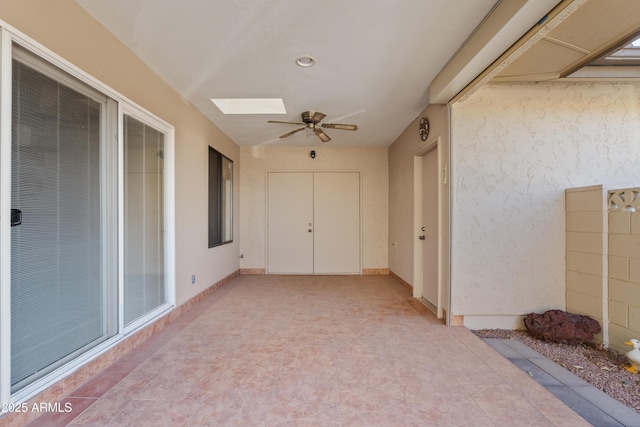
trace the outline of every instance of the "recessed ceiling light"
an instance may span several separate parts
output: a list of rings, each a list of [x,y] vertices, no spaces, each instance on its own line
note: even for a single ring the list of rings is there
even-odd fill
[[[304,55],[297,58],[296,58],[295,62],[298,66],[303,67],[311,67],[315,65],[317,60],[313,57],[309,55]]]
[[[210,99],[224,114],[286,114],[286,110],[282,98],[229,98],[227,99]]]

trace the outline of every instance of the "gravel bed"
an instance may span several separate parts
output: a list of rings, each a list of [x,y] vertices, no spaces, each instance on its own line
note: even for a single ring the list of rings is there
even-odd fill
[[[640,374],[632,374],[623,368],[629,365],[625,355],[603,348],[600,344],[590,343],[579,345],[574,345],[546,342],[533,337],[525,330],[486,329],[473,331],[477,336],[484,338],[517,339],[542,355],[562,366],[571,372],[615,399],[640,413]]]

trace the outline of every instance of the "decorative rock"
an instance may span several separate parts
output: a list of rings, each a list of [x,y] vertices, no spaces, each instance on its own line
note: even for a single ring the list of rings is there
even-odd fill
[[[528,314],[524,319],[524,324],[527,330],[534,336],[545,341],[557,342],[576,345],[585,342],[591,341],[597,334],[601,332],[601,327],[598,321],[590,317],[582,315],[569,313],[561,310],[549,310],[542,314],[532,313]]]

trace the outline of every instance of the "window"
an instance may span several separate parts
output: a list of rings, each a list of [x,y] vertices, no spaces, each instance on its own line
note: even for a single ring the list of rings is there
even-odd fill
[[[0,222],[0,358],[0,402],[23,400],[109,349],[127,334],[146,324],[172,308],[175,302],[174,223],[173,127],[125,99],[117,93],[41,47],[32,45],[0,27],[0,70],[7,72],[0,77],[0,211],[12,213]]]
[[[216,150],[209,146],[209,198],[208,202],[209,210],[208,243],[210,248],[233,241],[232,232],[233,226],[232,222],[233,214],[233,162]]]

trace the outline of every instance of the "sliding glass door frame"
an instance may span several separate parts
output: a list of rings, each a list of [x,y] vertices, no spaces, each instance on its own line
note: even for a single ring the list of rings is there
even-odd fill
[[[11,402],[11,309],[10,304],[11,294],[10,290],[11,274],[11,238],[10,223],[11,201],[11,184],[12,94],[12,36],[5,28],[0,28],[0,402]]]
[[[174,186],[175,176],[174,165],[175,153],[174,144],[175,132],[173,126],[157,117],[20,32],[0,20],[0,403],[22,402],[45,389],[105,352],[128,336],[175,307],[175,205]],[[104,217],[102,233],[107,241],[105,245],[107,270],[103,277],[108,283],[105,291],[114,294],[105,321],[117,325],[114,335],[88,350],[69,362],[12,394],[11,387],[11,234],[10,222],[11,210],[12,128],[12,69],[14,44],[29,51],[42,60],[110,98],[107,107],[109,111],[117,110],[117,114],[105,114],[105,128],[106,147],[100,166],[108,169],[102,180],[112,180],[112,184],[101,182],[101,189],[107,202],[101,213]],[[125,186],[123,132],[123,118],[125,114],[134,117],[164,134],[164,179],[163,184],[165,302],[128,325],[124,325],[124,190]],[[110,121],[109,115],[115,119]]]

